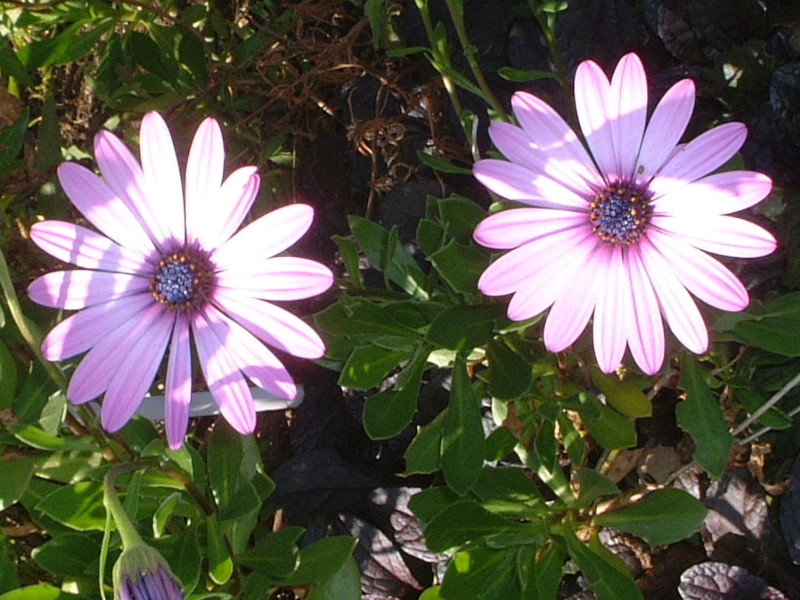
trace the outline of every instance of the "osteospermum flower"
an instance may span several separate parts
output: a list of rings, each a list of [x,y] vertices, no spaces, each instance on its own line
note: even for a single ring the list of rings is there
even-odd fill
[[[706,326],[690,293],[711,306],[734,312],[748,306],[748,294],[739,279],[709,253],[738,257],[756,257],[768,254],[776,248],[776,240],[763,228],[729,214],[755,205],[771,191],[771,180],[763,174],[747,171],[712,172],[728,161],[744,143],[747,127],[739,122],[719,125],[684,144],[679,144],[693,111],[695,90],[692,80],[681,80],[665,93],[647,123],[647,84],[643,65],[634,53],[621,58],[610,81],[594,61],[581,62],[575,76],[575,100],[579,125],[589,148],[551,107],[534,95],[518,91],[511,100],[519,126],[499,122],[490,127],[491,140],[509,161],[488,159],[477,162],[473,171],[478,180],[499,195],[529,206],[495,213],[478,224],[474,233],[475,240],[491,249],[512,250],[492,263],[483,273],[477,287],[491,297],[512,294],[507,313],[512,320],[525,320],[550,308],[544,328],[544,344],[552,351],[563,351],[577,339],[593,314],[593,345],[600,368],[609,373],[621,363],[627,344],[636,363],[649,375],[661,369],[666,349],[662,316],[678,340],[693,353],[705,353],[709,342]]]
[[[60,360],[86,352],[71,378],[67,397],[74,403],[84,403],[103,394],[102,425],[110,432],[120,429],[130,418],[151,386],[167,350],[165,419],[168,441],[173,448],[182,445],[189,415],[192,378],[192,340],[206,383],[222,414],[237,431],[249,434],[255,427],[254,400],[247,380],[280,398],[293,399],[298,391],[289,373],[266,344],[299,357],[317,358],[325,354],[322,340],[305,322],[269,301],[293,300],[317,295],[332,286],[332,273],[325,266],[307,259],[278,256],[307,232],[313,218],[313,208],[298,203],[266,214],[236,233],[254,200],[260,183],[255,167],[240,167],[223,181],[224,153],[221,129],[214,119],[206,119],[197,130],[189,154],[183,185],[172,140],[163,118],[151,111],[142,120],[140,138],[141,165],[119,138],[104,130],[95,137],[95,153],[103,178],[75,163],[63,163],[58,170],[59,181],[73,204],[103,235],[71,222],[45,221],[33,225],[30,238],[44,251],[81,269],[49,273],[33,281],[28,294],[41,305],[80,311],[58,324],[43,341],[43,353],[50,360]]]

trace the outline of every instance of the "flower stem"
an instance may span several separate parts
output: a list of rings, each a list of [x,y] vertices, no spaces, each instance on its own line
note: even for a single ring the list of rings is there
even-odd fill
[[[23,312],[13,285],[8,267],[2,250],[0,250],[0,286],[12,317],[21,335],[38,361],[42,364],[52,379],[65,394],[68,386],[66,378],[57,366],[45,358],[41,350],[41,341],[38,336],[30,326]]]
[[[122,540],[123,548],[127,548],[144,543],[135,528],[123,506],[116,491],[115,485],[116,477],[120,474],[141,469],[146,466],[157,464],[151,461],[139,461],[135,462],[115,465],[107,472],[104,478],[103,503],[108,513],[112,516]]]

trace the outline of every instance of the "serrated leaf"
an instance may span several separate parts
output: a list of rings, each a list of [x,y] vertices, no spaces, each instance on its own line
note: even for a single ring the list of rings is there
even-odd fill
[[[683,600],[789,600],[788,596],[770,586],[761,578],[751,574],[744,568],[719,562],[705,562],[693,566],[682,573],[678,589]]]
[[[682,356],[680,386],[686,393],[686,399],[680,402],[676,409],[678,425],[692,436],[697,446],[694,458],[712,477],[721,478],[730,455],[735,439],[727,427],[722,410],[704,378],[699,362],[693,355],[685,351]]]
[[[498,316],[495,307],[457,305],[443,310],[432,321],[425,337],[426,341],[437,348],[445,348],[458,351],[467,351],[485,344],[491,339],[494,325],[494,319]]]
[[[409,357],[409,352],[405,350],[390,350],[374,345],[356,347],[350,355],[342,369],[339,379],[339,385],[361,390],[368,390],[379,386],[392,370],[396,369],[403,361]]]
[[[616,528],[640,537],[654,547],[682,540],[696,532],[708,513],[708,509],[699,501],[686,492],[675,488],[665,488],[654,492],[630,506],[598,515],[594,520],[598,525]]]

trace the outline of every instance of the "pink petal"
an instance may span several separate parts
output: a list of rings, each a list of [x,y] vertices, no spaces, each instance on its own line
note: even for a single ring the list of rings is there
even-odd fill
[[[221,413],[234,429],[244,435],[254,432],[256,422],[254,401],[249,387],[230,353],[225,346],[226,342],[217,336],[203,313],[197,313],[192,321],[192,328],[199,359],[209,390],[220,408]]]
[[[744,124],[735,122],[720,125],[700,135],[688,143],[677,147],[650,183],[649,188],[656,196],[660,196],[710,173],[723,165],[738,152],[746,138],[747,130]]]
[[[28,288],[29,295],[36,302],[47,306],[69,310],[80,309],[112,300],[124,296],[149,289],[150,279],[145,277],[102,271],[93,271],[73,270],[49,273],[34,280]]]
[[[231,174],[223,183],[218,192],[209,199],[206,213],[202,215],[202,225],[199,216],[196,222],[194,233],[200,245],[207,250],[213,250],[225,242],[232,236],[244,219],[252,206],[258,191],[260,183],[260,179],[256,172],[256,167],[242,167]]]
[[[152,295],[148,293],[127,296],[85,309],[63,320],[50,331],[42,345],[42,351],[46,359],[53,361],[62,360],[85,352],[122,323],[139,321],[142,312],[154,303]]]
[[[252,264],[245,264],[217,274],[217,286],[262,299],[276,301],[296,300],[318,295],[329,289],[333,283],[333,274],[328,268],[318,262],[303,258],[285,257],[276,257]]]
[[[772,190],[772,182],[770,178],[760,173],[748,171],[727,171],[702,178],[688,185],[682,186],[669,193],[654,200],[652,206],[655,213],[661,215],[678,215],[682,213],[686,216],[711,215],[718,215],[731,213],[748,208],[764,199]]]
[[[113,134],[107,131],[100,131],[95,137],[95,154],[103,176],[111,189],[126,205],[137,219],[155,245],[164,253],[174,249],[175,244],[170,235],[170,229],[160,211],[160,195],[150,190],[140,164],[124,143]]]
[[[212,254],[211,259],[220,270],[232,268],[255,259],[259,260],[271,257],[287,249],[302,237],[310,227],[314,214],[313,208],[304,204],[292,204],[277,209],[264,215],[241,230]]]
[[[307,358],[319,358],[325,354],[325,346],[318,334],[306,323],[286,310],[266,302],[248,297],[230,290],[217,289],[214,296],[214,303],[223,312],[239,323],[261,340],[274,347],[298,357]]]
[[[60,182],[66,194],[75,206],[92,224],[109,237],[121,245],[146,257],[154,253],[153,244],[135,216],[107,184],[91,171],[78,164],[66,162],[61,164],[57,171]]]
[[[207,118],[200,125],[193,139],[187,163],[185,187],[185,205],[187,238],[190,243],[196,241],[196,236],[203,232],[203,228],[209,214],[214,214],[213,199],[217,197],[222,181],[224,166],[224,147],[221,130],[217,121],[212,118]]]
[[[263,343],[241,326],[214,308],[210,306],[206,312],[207,321],[220,340],[224,340],[226,347],[230,352],[237,365],[248,378],[256,385],[274,395],[289,400],[295,399],[297,392],[295,383],[282,363]]]
[[[508,317],[516,322],[536,316],[550,306],[573,282],[574,274],[582,264],[586,263],[597,245],[593,239],[589,239],[564,253],[554,260],[542,263],[540,267],[525,274],[518,284],[518,289],[512,297],[507,310]]]
[[[777,243],[774,237],[762,227],[748,221],[734,217],[724,216],[708,215],[701,219],[689,217],[669,217],[655,216],[651,221],[651,226],[672,234],[676,238],[705,251],[726,256],[750,258],[768,255],[775,250]]]
[[[166,377],[165,402],[165,422],[167,437],[170,447],[174,450],[182,446],[188,425],[192,392],[192,375],[191,352],[189,323],[186,313],[177,313],[172,335]]]
[[[481,183],[492,191],[505,198],[522,202],[529,205],[543,208],[587,210],[589,203],[586,198],[576,194],[554,180],[544,175],[539,174],[525,167],[505,161],[493,159],[485,159],[476,162],[473,168],[473,174]]]
[[[594,61],[586,60],[578,66],[575,76],[574,88],[576,109],[582,132],[600,170],[606,176],[611,178],[623,176],[618,170],[618,164],[611,125],[611,121],[617,117],[617,108],[612,104],[617,100],[611,97],[611,86],[601,68]]]
[[[632,306],[629,278],[623,259],[622,248],[604,244],[598,254],[597,261],[604,272],[597,296],[593,327],[593,340],[596,358],[602,371],[608,373],[613,372],[621,363],[626,347],[627,320],[631,318]]]
[[[647,82],[644,68],[638,56],[630,52],[619,61],[612,77],[609,98],[609,108],[613,111],[610,122],[616,158],[616,174],[627,180],[633,176],[645,128],[647,112]]]
[[[111,379],[123,363],[129,358],[130,350],[134,344],[152,328],[161,317],[165,310],[160,305],[154,304],[151,299],[149,306],[133,318],[115,324],[113,328],[106,330],[107,334],[95,344],[82,360],[74,372],[70,382],[67,395],[72,403],[81,403],[91,400],[106,391]]]
[[[478,283],[478,289],[485,294],[491,296],[502,296],[516,291],[535,273],[553,263],[568,258],[575,248],[594,239],[599,240],[588,225],[585,227],[566,230],[527,243],[498,258],[483,272]]]
[[[565,211],[550,209],[526,208],[519,208],[502,211],[491,215],[480,222],[476,227],[473,234],[474,239],[483,246],[496,249],[508,249],[520,246],[530,241],[569,229],[584,226],[589,222],[587,212]]]
[[[53,220],[35,223],[30,229],[31,238],[41,249],[60,260],[85,268],[151,276],[154,268],[139,253],[120,246],[106,237],[80,226],[71,223]]]
[[[110,432],[118,431],[128,422],[140,404],[153,382],[164,355],[174,323],[176,314],[170,311],[162,311],[136,339],[131,341],[132,345],[126,345],[127,355],[119,364],[108,385],[103,402],[101,417],[103,428]]]
[[[673,266],[664,260],[655,247],[654,248],[646,237],[639,240],[639,249],[641,258],[658,299],[661,310],[670,328],[678,340],[687,348],[696,354],[700,354],[706,351],[708,347],[708,333],[699,310],[691,297],[673,272]]]
[[[163,222],[164,230],[163,234],[173,240],[176,247],[182,246],[185,241],[184,204],[180,172],[171,134],[163,118],[156,112],[149,112],[143,117],[140,130],[140,152],[144,177],[147,182],[148,196],[158,196],[158,209],[159,217]]]
[[[737,277],[718,261],[704,253],[676,239],[653,230],[648,236],[652,244],[661,254],[667,263],[674,265],[674,272],[682,284],[693,294],[706,303],[722,310],[737,311],[744,309],[749,303],[749,294]]]
[[[664,362],[665,350],[665,335],[658,301],[640,255],[638,246],[631,246],[625,256],[630,284],[633,314],[627,320],[626,335],[631,354],[638,366],[647,374],[654,374],[660,369]]]
[[[673,85],[660,100],[651,117],[644,134],[637,163],[638,169],[636,175],[636,179],[641,182],[647,182],[659,170],[675,148],[683,135],[690,120],[693,111],[695,99],[695,86],[692,80],[684,79]]]
[[[598,267],[598,261],[595,254],[578,266],[576,271],[572,277],[573,285],[568,287],[554,302],[547,317],[544,329],[544,339],[545,345],[551,352],[561,352],[572,344],[585,328],[595,307],[599,282],[603,276],[603,269]]]

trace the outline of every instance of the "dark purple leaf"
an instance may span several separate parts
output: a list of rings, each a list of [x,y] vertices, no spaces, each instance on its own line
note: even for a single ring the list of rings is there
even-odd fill
[[[792,486],[782,498],[780,508],[780,521],[781,529],[791,557],[794,562],[800,564],[800,455],[795,460],[791,473],[792,479]]]
[[[787,596],[778,590],[767,585],[765,581],[742,568],[716,562],[706,562],[694,566],[688,569],[682,574],[678,592],[684,600],[790,600]]]
[[[388,515],[388,519],[394,533],[395,542],[400,545],[404,553],[429,563],[436,563],[439,559],[438,555],[430,551],[424,543],[423,534],[418,519],[408,507],[409,500],[421,488],[411,488],[400,487],[396,488],[378,488],[373,491],[370,497],[377,513],[384,516]]]

